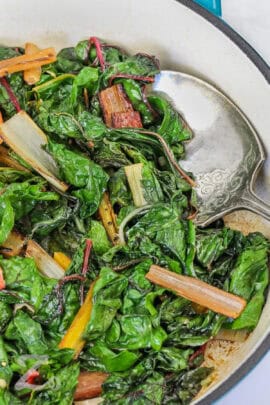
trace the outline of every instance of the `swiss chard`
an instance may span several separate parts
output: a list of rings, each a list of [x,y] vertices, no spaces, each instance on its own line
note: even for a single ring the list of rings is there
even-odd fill
[[[42,305],[44,299],[47,294],[51,292],[56,283],[54,279],[49,279],[41,275],[37,269],[34,260],[30,258],[16,257],[9,259],[0,259],[0,264],[3,270],[6,283],[6,289],[14,292],[24,301],[32,305],[35,311],[38,312]]]
[[[12,117],[19,130],[27,117],[35,136],[41,134],[32,120],[43,130],[40,156],[50,154],[57,181],[50,184],[41,178],[38,162],[10,150],[8,146],[31,138],[27,131],[18,135],[15,142],[10,129],[3,133],[8,144],[0,150],[0,170],[0,250],[4,257],[0,256],[0,403],[4,405],[27,403],[31,405],[50,404],[70,405],[75,400],[101,394],[105,404],[161,404],[189,404],[199,392],[203,381],[213,370],[202,366],[204,355],[202,347],[219,332],[220,328],[253,330],[257,325],[263,308],[268,280],[269,241],[259,233],[247,235],[224,227],[222,221],[205,229],[198,228],[191,219],[197,206],[193,179],[179,167],[178,160],[184,157],[185,142],[191,139],[192,131],[167,99],[159,94],[147,94],[146,84],[152,83],[159,70],[158,60],[146,54],[129,55],[119,47],[105,43],[94,36],[72,47],[61,49],[55,62],[42,67],[39,81],[32,85],[24,83],[25,74],[15,73],[0,79],[0,107],[4,121]],[[247,305],[236,320],[213,311],[218,308],[201,306],[181,296],[175,285],[159,283],[148,275],[154,267],[175,282],[183,277],[208,289],[208,305],[211,291]],[[67,257],[68,263],[55,279],[43,276],[39,258],[43,257],[48,275],[49,263],[55,268],[54,258]],[[23,49],[0,46],[0,61],[28,53]],[[60,176],[68,185],[58,181]]]
[[[48,145],[48,149],[59,166],[61,175],[65,181],[75,187],[75,188],[72,194],[80,200],[81,204],[80,216],[83,218],[91,216],[97,210],[108,181],[108,176],[101,167],[82,154],[73,151],[67,148],[62,144],[58,144],[52,141],[50,141]]]
[[[242,297],[249,300],[247,306],[239,318],[234,321],[231,326],[232,329],[254,329],[258,322],[265,300],[264,293],[269,281],[268,256],[269,244],[262,235],[255,235],[254,239],[251,234],[248,241],[248,245],[239,256],[232,271],[230,280],[229,291]]]
[[[7,238],[14,225],[15,222],[31,212],[39,200],[40,201],[50,201],[58,200],[59,196],[54,192],[44,190],[45,182],[38,178],[32,178],[34,179],[27,180],[20,183],[16,182],[2,186],[2,193],[0,197],[0,219],[1,223],[0,228],[0,243],[3,243]]]
[[[7,197],[6,199],[5,196],[1,195],[0,198],[0,222],[1,220],[0,227],[0,243],[2,243],[6,240],[14,225],[15,217],[14,211],[10,201]]]
[[[5,338],[12,341],[14,340],[21,349],[21,350],[26,351],[32,354],[45,354],[48,350],[48,346],[45,340],[43,332],[40,323],[36,322],[25,312],[19,310],[16,314],[13,319],[9,324],[5,332]]]
[[[182,117],[176,112],[168,101],[164,98],[155,95],[151,95],[148,99],[151,104],[155,110],[159,113],[162,119],[157,129],[159,134],[162,135],[167,142],[173,149],[177,157],[178,158],[182,158],[183,150],[181,146],[181,142],[185,141],[190,140],[192,136],[192,132],[184,121]]]
[[[143,54],[137,54],[137,55],[126,57],[124,61],[119,62],[115,63],[105,70],[102,76],[102,82],[104,87],[109,84],[109,80],[114,78],[114,76],[121,75],[127,75],[144,76],[146,77],[153,76],[159,72],[159,68],[157,65],[156,59]],[[141,80],[143,83],[143,76]]]
[[[143,217],[139,219],[135,225],[129,229],[127,233],[129,246],[134,249],[139,249],[144,254],[161,259],[167,254],[173,258],[176,258],[179,262],[184,264],[186,256],[186,236],[185,225],[179,217],[179,209],[176,205],[157,204],[150,209]],[[164,253],[160,251],[164,250]]]

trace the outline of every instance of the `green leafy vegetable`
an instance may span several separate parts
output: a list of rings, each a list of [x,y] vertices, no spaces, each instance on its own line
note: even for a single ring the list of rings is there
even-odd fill
[[[64,146],[64,145],[55,143],[50,141],[48,145],[48,149],[56,161],[59,166],[62,177],[66,182],[78,188],[71,193],[81,201],[81,205],[80,216],[84,218],[89,216],[96,212],[100,203],[103,194],[106,189],[106,185],[108,180],[108,176],[101,167],[86,157],[79,153],[74,152]]]
[[[157,204],[157,205],[150,209],[128,232],[128,244],[134,249],[139,249],[144,254],[155,256],[159,255],[161,259],[165,253],[172,256],[172,258],[177,258],[183,264],[186,256],[186,236],[184,224],[179,218],[179,212],[174,205]],[[164,249],[164,253],[160,251]]]
[[[16,314],[13,319],[8,326],[5,332],[5,338],[9,340],[15,340],[22,350],[25,350],[32,354],[42,354],[46,353],[48,349],[41,326],[40,324],[36,322],[26,313],[20,310]]]
[[[10,200],[3,195],[1,195],[0,198],[0,222],[1,220],[0,229],[0,243],[3,243],[7,238],[14,225],[15,216],[14,213]]]
[[[190,140],[192,136],[192,133],[183,119],[172,107],[168,101],[164,98],[155,95],[151,95],[148,99],[151,104],[156,111],[161,115],[162,119],[161,123],[158,127],[158,131],[164,138],[170,146],[174,146],[173,150],[178,158],[182,158],[183,150],[181,147],[181,142],[184,141]]]
[[[79,89],[83,88],[87,89],[93,96],[93,94],[97,88],[98,84],[99,75],[98,70],[97,68],[89,67],[85,67],[81,69],[79,73],[76,77],[73,83],[73,86],[71,94],[71,101],[72,105],[75,105],[77,100]]]
[[[133,106],[135,110],[139,111],[143,119],[143,124],[147,126],[152,123],[154,119],[153,114],[148,105],[144,102],[143,91],[138,83],[133,80],[129,79],[122,79],[121,82],[127,95]]]
[[[229,289],[232,293],[239,295],[249,301],[245,309],[238,319],[233,322],[231,326],[232,329],[253,329],[258,323],[265,299],[264,294],[266,288],[269,282],[268,257],[268,253],[269,245],[262,236],[258,235],[258,238],[251,239],[251,246],[249,246],[240,254],[232,271]]]
[[[16,293],[17,297],[20,297],[24,301],[30,304],[37,313],[41,307],[44,299],[47,294],[51,292],[53,288],[56,284],[56,280],[49,279],[41,275],[37,268],[33,259],[31,258],[16,257],[9,259],[0,259],[0,266],[2,267],[6,284],[6,288]]]
[[[118,74],[125,74],[143,76],[152,76],[159,72],[156,62],[157,61],[152,58],[142,54],[138,54],[133,56],[128,57],[123,61],[112,64],[114,65],[109,66],[107,70],[103,73],[102,80],[105,86],[107,86],[110,78]]]
[[[103,226],[100,222],[96,221],[92,220],[94,221],[91,221],[91,226],[90,230],[88,234],[89,237],[92,241],[94,250],[97,255],[101,255],[105,253],[110,249],[111,245],[109,241],[105,230]]]
[[[159,69],[158,61],[152,56],[144,54],[129,55],[122,49],[91,37],[59,52],[55,63],[43,66],[40,81],[33,86],[25,85],[22,73],[10,74],[7,80],[19,104],[45,133],[48,141],[46,148],[58,166],[60,176],[69,186],[65,192],[56,191],[16,154],[8,149],[7,153],[13,160],[2,158],[1,162],[13,167],[0,167],[0,242],[1,246],[0,267],[0,405],[14,405],[72,405],[80,371],[108,373],[100,390],[104,405],[189,404],[201,389],[203,382],[213,370],[202,366],[204,359],[203,345],[216,336],[221,328],[252,331],[259,322],[269,281],[268,264],[269,242],[262,234],[254,233],[247,236],[225,227],[220,221],[205,229],[198,228],[190,218],[197,206],[196,191],[183,175],[177,161],[184,157],[185,142],[192,138],[192,131],[167,99],[159,94],[146,95],[146,85],[154,81]],[[213,312],[150,282],[145,276],[153,264],[199,279],[244,298],[248,303],[240,316],[234,320]],[[68,267],[60,280],[44,277],[39,271],[33,259],[25,256],[25,244],[17,250],[20,256],[15,256],[9,235],[13,229],[27,245],[29,238],[40,244],[49,255],[56,258],[67,256]],[[106,107],[118,118],[138,113],[144,128],[108,128],[104,121]],[[0,108],[5,121],[17,112],[3,79],[0,85]],[[112,85],[121,83],[126,110],[122,111],[117,100],[109,99],[100,104],[100,92]],[[77,358],[71,346],[61,349],[64,335],[74,336],[78,332],[83,346]],[[0,46],[0,60],[24,54],[24,49]],[[86,327],[78,331],[72,320],[83,313],[86,294],[88,303]],[[28,170],[22,171],[11,166],[15,160]],[[113,239],[110,231],[113,226]]]

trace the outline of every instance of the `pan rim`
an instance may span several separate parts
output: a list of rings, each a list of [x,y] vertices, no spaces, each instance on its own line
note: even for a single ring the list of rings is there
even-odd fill
[[[267,63],[259,53],[239,34],[230,26],[226,23],[220,18],[209,12],[208,10],[196,3],[191,0],[172,0],[175,2],[183,5],[202,17],[213,25],[233,42],[250,60],[258,69],[270,85],[270,68]]]

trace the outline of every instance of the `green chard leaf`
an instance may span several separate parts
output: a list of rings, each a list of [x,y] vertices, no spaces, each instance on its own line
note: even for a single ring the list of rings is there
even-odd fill
[[[6,385],[6,389],[9,385],[12,377],[12,370],[10,369],[8,357],[5,347],[5,343],[3,338],[4,337],[0,336],[0,380],[6,382],[5,383]],[[2,386],[0,389],[0,393],[1,392],[1,388],[3,388]],[[1,393],[0,395],[0,400],[1,398]],[[3,382],[2,383],[3,386]]]
[[[169,256],[175,257],[182,263],[184,263],[186,255],[186,236],[184,224],[179,218],[179,213],[175,206],[167,204],[157,204],[150,209],[147,213],[140,218],[134,226],[129,229],[127,233],[128,237],[128,243],[131,248],[139,249],[144,254],[150,254],[157,255],[157,246],[164,250]]]
[[[32,180],[24,181],[20,183],[11,183],[2,188],[2,193],[0,197],[0,243],[3,243],[12,229],[15,222],[29,213],[39,201],[50,201],[58,200],[59,197],[57,193],[48,191],[44,191],[45,182],[39,178],[35,178]]]
[[[205,267],[210,268],[213,262],[214,262],[228,249],[230,245],[233,240],[234,235],[234,231],[227,228],[221,229],[209,229],[208,231],[204,231],[198,232],[196,242],[196,256],[199,263]]]
[[[23,402],[13,394],[9,391],[0,388],[0,401],[1,405],[23,405]]]
[[[45,354],[48,350],[48,346],[45,340],[43,332],[40,323],[36,322],[25,312],[19,309],[11,322],[8,326],[5,332],[5,338],[9,340],[14,340],[21,348],[29,353],[34,354]]]
[[[105,253],[111,248],[111,244],[108,239],[105,228],[103,226],[100,222],[93,220],[91,222],[90,229],[88,233],[88,237],[91,239],[93,244],[93,248],[96,254],[101,255]]]
[[[112,65],[105,71],[101,77],[104,86],[107,86],[109,81],[110,77],[116,74],[125,74],[143,76],[153,76],[159,72],[155,58],[149,57],[143,54],[136,54],[138,55],[130,56],[126,57],[124,61],[116,63]]]
[[[121,295],[126,288],[128,283],[127,278],[114,272],[108,268],[103,268],[100,272],[99,277],[95,284],[93,300],[94,304],[92,309],[91,318],[85,330],[85,338],[88,340],[93,340],[103,335],[107,331],[116,315],[118,310],[121,306]]]
[[[113,206],[117,204],[122,207],[125,207],[132,204],[132,196],[128,186],[127,180],[125,172],[123,168],[121,168],[115,172],[114,173],[110,178],[109,180],[108,187],[110,196],[110,200]]]
[[[162,136],[176,160],[184,157],[185,142],[192,138],[192,131],[167,99],[158,93],[146,97],[145,86],[159,71],[157,60],[145,54],[129,55],[119,47],[101,42],[98,38],[92,37],[58,53],[56,62],[42,67],[40,81],[33,86],[25,84],[22,73],[11,74],[6,78],[20,105],[46,134],[48,141],[46,146],[59,168],[59,177],[70,186],[65,193],[56,192],[17,155],[11,150],[7,153],[29,171],[0,166],[0,244],[4,243],[14,228],[27,238],[35,238],[48,253],[63,252],[72,260],[62,280],[43,277],[33,259],[21,256],[7,258],[9,252],[4,244],[1,251],[5,257],[0,256],[0,404],[7,405],[72,405],[79,374],[83,370],[104,372],[110,374],[102,386],[103,405],[187,405],[194,399],[212,370],[202,366],[204,359],[203,351],[198,357],[198,349],[216,335],[221,328],[253,330],[259,321],[265,300],[265,294],[269,281],[268,259],[270,243],[260,232],[247,235],[224,227],[222,220],[202,230],[189,218],[191,207],[197,207],[196,192],[176,171],[167,150],[160,140]],[[231,319],[203,308],[149,281],[146,276],[152,263],[199,279],[244,298],[248,303],[238,319]],[[139,112],[144,128],[108,128],[105,124],[99,98],[100,90],[121,82],[129,108]],[[93,280],[94,285],[90,318],[82,334],[85,344],[78,358],[74,359],[74,349],[59,349],[59,343],[70,327]],[[120,244],[112,245],[97,211],[105,190],[109,196],[118,226]],[[0,107],[5,121],[17,112],[3,82],[0,86]],[[39,389],[21,388],[16,383],[32,369],[38,369],[39,375],[35,382]],[[0,60],[24,54],[24,49],[0,46]],[[92,247],[87,258],[86,239],[91,239]]]
[[[90,348],[88,352],[92,356],[96,357],[104,366],[104,371],[109,372],[118,372],[125,371],[131,368],[136,362],[140,356],[134,352],[126,350],[122,350],[118,352],[115,352],[110,349],[102,342],[97,342],[94,346]]]
[[[2,333],[10,320],[12,317],[13,313],[10,305],[2,301],[0,301],[0,333]]]
[[[153,122],[154,118],[153,112],[146,103],[144,99],[142,90],[140,84],[133,80],[129,79],[120,79],[119,81],[121,82],[125,91],[135,110],[140,112],[143,122],[144,125],[147,126],[151,124]]]
[[[49,375],[48,384],[48,388],[40,392],[37,391],[33,396],[33,401],[32,399],[31,404],[36,405],[55,405],[59,404],[64,405],[72,405],[74,393],[78,382],[79,373],[80,371],[79,367],[79,363],[74,363],[64,367],[60,368],[58,371],[53,373],[53,375]]]
[[[0,182],[4,183],[5,184],[13,183],[19,180],[23,180],[28,178],[32,176],[32,174],[28,172],[22,170],[18,170],[8,167],[0,167]]]
[[[74,186],[75,188],[72,194],[79,199],[81,203],[80,216],[84,218],[89,216],[96,212],[100,203],[103,194],[106,189],[108,178],[108,176],[101,167],[82,154],[72,151],[64,146],[63,144],[58,144],[50,140],[48,146],[49,151],[59,166],[62,177],[66,182]]]
[[[83,67],[83,63],[82,62],[78,56],[78,50],[77,48],[77,53],[74,47],[68,47],[70,48],[65,48],[60,51],[57,56],[57,60],[56,64],[57,68],[60,72],[67,73],[71,73],[69,72],[75,73],[79,72]]]
[[[248,247],[239,255],[231,274],[229,289],[229,291],[246,299],[248,302],[246,307],[242,313],[230,326],[233,329],[240,329],[245,328],[250,330],[254,329],[258,322],[260,317],[265,300],[264,292],[269,282],[268,255],[269,242],[261,235],[255,234],[249,236]]]
[[[14,225],[15,220],[15,216],[13,208],[9,199],[2,194],[0,197],[0,244],[1,244],[6,240]]]
[[[93,95],[96,90],[97,90],[98,86],[99,76],[99,72],[97,68],[89,67],[83,67],[78,74],[74,80],[73,83],[71,94],[71,103],[74,107],[76,105],[78,94],[83,88],[87,89],[90,95]]]
[[[46,295],[51,292],[53,288],[56,284],[56,280],[47,278],[40,273],[37,268],[33,259],[31,258],[15,257],[10,259],[6,259],[0,258],[0,266],[2,267],[6,284],[6,288],[16,293],[18,297],[20,297],[23,302],[26,302],[32,306],[36,312],[39,310]]]
[[[34,208],[29,215],[30,225],[29,234],[36,235],[40,237],[43,237],[49,234],[56,229],[61,229],[67,222],[70,218],[72,214],[72,208],[68,204],[67,199],[60,197],[58,201],[42,201],[37,204]]]
[[[161,115],[162,119],[161,123],[158,127],[158,133],[163,136],[167,143],[171,146],[177,146],[181,145],[181,142],[189,140],[192,138],[192,132],[179,114],[179,113],[175,111],[171,105],[166,99],[160,96],[152,95],[147,98],[148,99],[153,108]],[[179,159],[182,153],[181,147],[176,154]],[[177,152],[177,148],[173,151]]]
[[[0,60],[3,60],[11,58],[18,56],[22,55],[21,54],[18,48],[9,47],[5,46],[0,46]]]
[[[18,102],[22,110],[28,110],[28,98],[29,86],[25,84],[22,73],[14,73],[8,77],[8,83]],[[10,118],[17,112],[14,105],[11,101],[8,93],[5,87],[0,83],[0,105],[6,119]],[[3,47],[2,50],[3,52]]]
[[[102,143],[99,144],[95,154],[95,161],[99,164],[104,168],[111,167],[118,169],[116,168],[122,168],[122,166],[129,165],[131,162],[122,150],[120,144],[116,142],[112,142],[104,138]]]

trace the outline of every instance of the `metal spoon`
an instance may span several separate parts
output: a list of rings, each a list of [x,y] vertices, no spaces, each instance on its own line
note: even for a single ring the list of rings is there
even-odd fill
[[[188,74],[170,71],[162,71],[157,77],[153,87],[154,91],[162,92],[172,102],[175,107],[184,117],[194,132],[194,138],[191,142],[186,144],[186,159],[181,161],[181,165],[185,170],[193,173],[197,184],[196,189],[198,200],[199,210],[195,220],[198,225],[205,226],[231,212],[238,209],[247,209],[261,215],[270,221],[270,206],[254,194],[253,188],[259,169],[266,158],[262,144],[256,132],[240,109],[227,97],[213,86],[198,78]]]

